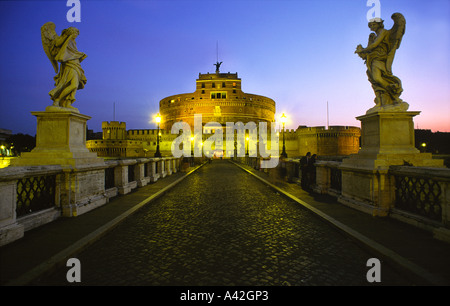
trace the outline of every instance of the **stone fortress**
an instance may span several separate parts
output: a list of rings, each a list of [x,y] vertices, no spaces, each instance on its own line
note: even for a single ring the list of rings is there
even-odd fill
[[[194,126],[194,114],[202,114],[203,124],[210,122],[217,122],[224,126],[228,122],[258,122],[263,121],[269,124],[275,120],[275,101],[269,98],[258,95],[244,93],[241,88],[241,81],[238,77],[237,73],[220,73],[208,74],[199,74],[199,78],[196,81],[196,91],[193,93],[174,95],[165,98],[160,101],[160,113],[163,119],[161,128],[169,131],[174,123],[180,121],[188,122],[193,132]]]
[[[245,124],[249,122],[266,122],[270,133],[270,123],[275,122],[276,104],[274,100],[260,95],[246,93],[242,91],[241,80],[236,73],[221,73],[217,68],[216,73],[200,74],[196,82],[196,90],[192,93],[172,95],[162,99],[159,104],[159,108],[162,119],[160,126],[160,152],[165,156],[171,156],[171,143],[179,134],[171,134],[171,128],[174,123],[182,121],[188,123],[193,133],[194,129],[194,114],[202,114],[202,123],[217,122],[223,127],[224,139],[226,135],[225,128],[227,122],[241,122]],[[360,147],[360,128],[344,126],[316,127],[299,126],[296,130],[285,130],[285,139],[286,151],[289,158],[304,156],[308,152],[322,156],[344,156],[357,153]],[[102,122],[103,140],[87,140],[87,147],[101,157],[121,158],[132,157],[152,157],[156,150],[158,129],[138,129],[126,130],[126,123],[122,122]],[[223,141],[223,153],[216,156],[229,157],[232,151],[226,149],[226,141]],[[282,131],[279,131],[280,153],[282,149]],[[212,135],[203,133],[203,140]]]

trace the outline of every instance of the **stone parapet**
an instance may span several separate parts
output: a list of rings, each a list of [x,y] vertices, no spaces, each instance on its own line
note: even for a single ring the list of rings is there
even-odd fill
[[[63,217],[76,217],[102,205],[106,205],[111,197],[130,192],[134,188],[141,187],[160,178],[169,172],[174,173],[180,171],[180,158],[166,157],[168,158],[147,158],[123,160],[109,160],[100,165],[87,165],[76,167],[66,165],[22,166],[9,167],[0,169],[0,246],[21,238],[26,231]],[[26,197],[38,198],[42,193],[43,184],[51,184],[45,188],[51,189],[51,198],[45,198],[44,208],[31,206],[23,209],[22,205],[29,205]],[[19,195],[18,190],[31,182],[40,182],[31,184],[39,188],[29,190],[25,193],[20,193],[21,211],[20,217],[17,213]],[[44,177],[51,177],[50,183],[44,183],[38,179]],[[133,167],[134,175],[130,180],[128,167]],[[106,177],[109,170],[113,171],[111,177]],[[107,188],[105,181],[110,180]],[[159,162],[158,173],[156,170]]]

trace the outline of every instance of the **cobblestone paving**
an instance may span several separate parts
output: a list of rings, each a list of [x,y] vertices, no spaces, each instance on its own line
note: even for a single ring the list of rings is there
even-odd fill
[[[214,161],[187,178],[163,197],[141,209],[97,242],[76,257],[81,261],[81,285],[184,285],[188,286],[217,285],[259,286],[264,285],[372,285],[366,281],[366,274],[369,269],[366,265],[367,260],[374,256],[364,251],[338,231],[296,203],[282,196],[235,166],[225,161]],[[381,285],[409,285],[407,281],[382,262]],[[67,285],[66,273],[69,268],[65,267],[37,283],[41,285]]]

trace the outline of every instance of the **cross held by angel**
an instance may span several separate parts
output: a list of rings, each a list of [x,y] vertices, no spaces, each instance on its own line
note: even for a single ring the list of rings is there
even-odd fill
[[[41,28],[41,35],[43,47],[45,52],[53,66],[56,74],[54,78],[55,84],[55,88],[50,91],[49,94],[53,102],[53,106],[67,108],[73,111],[79,111],[71,105],[75,102],[75,94],[78,89],[83,89],[87,81],[83,70],[80,64],[87,56],[87,55],[77,50],[76,44],[75,40],[79,34],[79,30],[73,27],[68,28],[63,30],[59,37],[55,30],[55,24],[51,22],[46,22]]]

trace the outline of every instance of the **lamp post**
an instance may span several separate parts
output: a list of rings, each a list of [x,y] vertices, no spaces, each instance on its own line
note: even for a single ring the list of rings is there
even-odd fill
[[[154,157],[161,157],[159,142],[160,142],[160,127],[161,117],[159,113],[158,113],[155,118],[155,120],[157,123],[158,130],[157,133],[157,144],[156,151],[154,155]]]
[[[192,135],[191,138],[191,166],[195,165],[194,164],[194,139],[195,139]]]
[[[287,118],[284,113],[283,113],[281,117],[281,122],[283,125],[283,146],[282,150],[281,157],[286,158],[287,158],[287,155],[285,147],[285,124],[287,120]]]
[[[246,156],[249,156],[249,138],[247,135],[246,140],[247,145],[246,150]]]
[[[235,129],[234,134],[234,153],[233,160],[237,160],[237,132]]]

